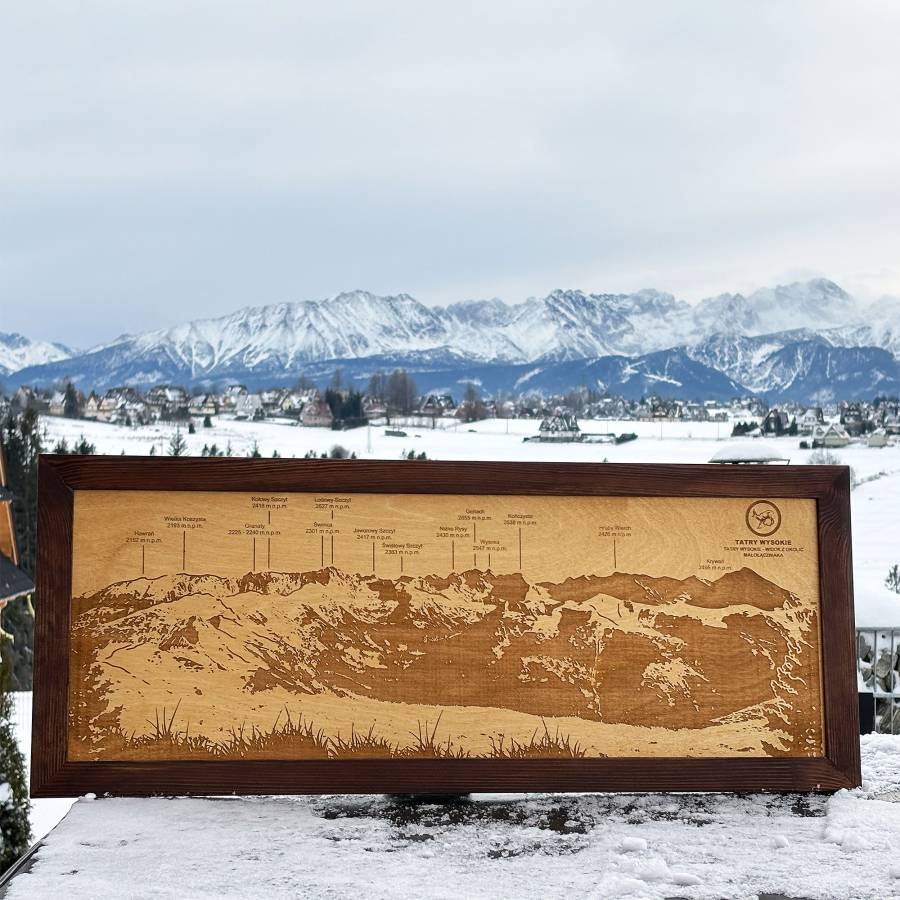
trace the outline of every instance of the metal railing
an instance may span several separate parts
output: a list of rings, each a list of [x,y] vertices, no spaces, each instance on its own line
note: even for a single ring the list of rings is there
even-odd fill
[[[859,692],[872,694],[874,698],[872,728],[875,732],[896,735],[900,734],[900,628],[856,628],[856,649]]]

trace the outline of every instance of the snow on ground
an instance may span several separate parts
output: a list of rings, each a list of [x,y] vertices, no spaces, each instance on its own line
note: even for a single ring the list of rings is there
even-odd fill
[[[880,900],[900,896],[900,860],[896,852],[900,804],[878,798],[900,790],[900,737],[873,735],[862,738],[864,787],[831,795],[616,794],[574,795],[475,795],[454,804],[414,804],[382,795],[245,798],[80,800],[44,843],[30,872],[12,881],[7,900],[65,896],[67,900],[149,898],[204,900],[208,898],[308,898],[441,900],[519,898],[602,900],[621,897],[749,900],[765,893],[818,900]]]
[[[593,433],[635,432],[639,439],[625,444],[559,444],[524,442],[522,438],[538,434],[538,420],[491,420],[470,424],[438,420],[442,428],[393,426],[408,436],[389,437],[382,426],[338,432],[323,428],[307,428],[276,420],[257,422],[239,421],[219,416],[211,429],[202,428],[198,420],[194,436],[181,427],[190,455],[200,456],[203,445],[215,443],[223,451],[229,444],[235,456],[247,456],[256,443],[263,456],[301,457],[311,450],[320,456],[337,443],[364,459],[398,459],[403,451],[425,452],[429,459],[453,460],[587,462],[706,463],[730,437],[730,423],[652,422],[601,420],[580,422],[583,431]],[[859,443],[834,452],[851,467],[860,483],[852,493],[851,507],[857,619],[858,626],[900,627],[900,596],[883,587],[888,570],[900,560],[900,444],[872,450]],[[48,448],[64,437],[71,447],[82,435],[103,454],[147,455],[153,446],[157,455],[164,455],[178,427],[164,423],[136,428],[49,417],[43,418]],[[811,451],[799,449],[799,438],[759,439],[796,465],[806,463]]]
[[[47,799],[31,800],[32,807],[30,817],[34,841],[36,841],[45,835],[65,816],[73,802],[71,798],[51,798]],[[19,746],[25,756],[26,774],[30,773],[32,711],[32,692],[14,692],[13,697],[12,722]]]
[[[720,827],[706,830],[700,825],[702,801],[655,795],[651,798],[534,799],[520,805],[482,798],[446,831],[417,831],[391,824],[398,818],[385,800],[243,800],[227,806],[199,800],[79,803],[54,837],[62,854],[97,826],[110,837],[97,837],[98,849],[115,842],[116,821],[146,836],[129,840],[108,868],[110,891],[115,883],[115,865],[132,866],[128,855],[149,850],[154,841],[170,845],[172,829],[221,828],[226,873],[252,872],[262,878],[279,852],[290,860],[266,896],[297,896],[295,884],[319,884],[310,894],[347,897],[488,896],[490,886],[503,896],[514,895],[520,882],[534,883],[534,895],[567,896],[588,890],[588,897],[605,898],[630,892],[649,897],[756,897],[754,891],[777,890],[798,897],[900,897],[900,880],[889,890],[877,849],[884,821],[900,832],[895,808],[855,791],[852,799],[811,800],[818,812],[810,817],[767,799],[728,798],[715,801],[713,819]],[[193,457],[208,443],[246,457],[256,444],[263,456],[302,457],[306,452],[327,453],[336,442],[363,459],[396,459],[411,449],[444,460],[705,463],[730,437],[729,423],[649,423],[607,420],[581,422],[585,432],[636,432],[638,440],[624,444],[542,444],[522,441],[538,432],[537,420],[489,420],[468,425],[441,421],[442,429],[397,425],[407,437],[386,436],[383,426],[340,432],[276,421],[240,422],[218,416],[212,429],[180,430]],[[857,625],[900,627],[900,596],[884,588],[885,575],[900,559],[900,445],[876,450],[855,444],[836,452],[861,482],[851,494]],[[82,435],[102,454],[164,455],[178,427],[169,423],[135,428],[46,417],[42,420],[48,448],[64,437],[71,447]],[[227,883],[196,876],[196,888],[181,894],[181,875],[193,862],[167,858],[157,875],[175,891],[161,896],[246,896],[246,881],[231,893]],[[900,744],[895,737],[863,737],[869,768],[900,790]],[[34,836],[41,837],[64,814],[70,801],[35,801]],[[317,856],[325,846],[338,869],[368,842],[373,844],[343,875],[318,873]],[[810,451],[799,449],[798,437],[765,440],[794,465],[806,463]],[[648,851],[619,852],[617,841],[625,840],[646,812]],[[834,873],[851,862],[849,873],[871,868],[871,879],[860,883],[881,886],[865,894]],[[540,821],[564,806],[581,825],[553,830]],[[829,893],[794,868],[808,858],[801,871],[833,873],[839,887]],[[508,809],[525,816],[514,835],[491,823]],[[414,879],[392,870],[392,859],[423,859]],[[466,875],[466,867],[492,858],[495,850],[500,859],[489,876]],[[146,832],[142,817],[157,809],[175,822]],[[704,885],[673,887],[672,872],[697,872]],[[234,822],[265,821],[274,829],[271,845],[265,841],[265,825],[242,833]],[[293,857],[291,829],[303,822],[305,849]],[[828,830],[849,835],[846,845],[821,841]],[[351,812],[332,820],[331,802]],[[69,896],[107,896],[72,893],[76,879],[64,882]],[[856,836],[873,847],[851,851]],[[758,824],[741,829],[747,815]],[[715,860],[729,862],[718,875]],[[780,834],[789,844],[773,846]]]

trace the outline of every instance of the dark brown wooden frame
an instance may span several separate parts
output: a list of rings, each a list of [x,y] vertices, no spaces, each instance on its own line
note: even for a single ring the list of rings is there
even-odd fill
[[[861,784],[855,663],[848,467],[791,467],[690,465],[398,462],[366,461],[88,457],[42,456],[40,461],[32,769],[32,797],[74,796],[88,791],[113,795],[236,794],[518,791],[831,791]],[[821,611],[821,647],[825,727],[824,758],[684,758],[533,760],[448,759],[291,761],[287,760],[119,762],[115,761],[70,762],[67,758],[67,729],[74,490],[255,491],[304,492],[329,490],[362,493],[811,498],[817,500]]]

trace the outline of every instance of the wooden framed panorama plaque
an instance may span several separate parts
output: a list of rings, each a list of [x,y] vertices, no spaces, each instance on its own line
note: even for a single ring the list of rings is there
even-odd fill
[[[47,456],[41,458],[32,793],[38,797],[94,792],[116,794],[661,790],[833,790],[860,784],[854,663],[848,469],[837,467],[530,464],[229,459],[78,458]]]

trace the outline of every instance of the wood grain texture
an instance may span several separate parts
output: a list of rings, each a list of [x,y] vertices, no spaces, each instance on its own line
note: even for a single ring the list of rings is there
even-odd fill
[[[74,796],[90,790],[100,795],[123,796],[237,794],[399,793],[540,792],[691,791],[828,792],[858,786],[858,780],[849,777],[829,760],[754,759],[726,760],[659,759],[645,760],[375,760],[333,760],[325,762],[255,761],[128,763],[65,763],[35,796]]]
[[[331,490],[362,493],[404,493],[641,496],[739,497],[758,495],[777,497],[813,497],[830,490],[841,466],[781,467],[644,464],[534,463],[407,461],[400,467],[394,461],[251,459],[220,458],[76,457],[47,456],[44,464],[57,473],[72,490],[271,491],[300,492]]]
[[[42,457],[39,466],[39,489],[35,609],[35,638],[31,783],[33,797],[66,764],[67,754],[68,702],[68,664],[71,626],[70,615],[73,503],[74,493],[58,472],[46,464],[47,457]]]
[[[819,523],[820,582],[824,706],[826,717],[826,756],[843,772],[860,784],[860,750],[858,730],[858,697],[856,685],[856,667],[850,515],[850,477],[848,467],[829,467],[833,473],[832,484],[818,497]]]
[[[852,595],[849,543],[849,477],[844,467],[766,468],[762,467],[530,464],[284,460],[75,458],[45,457],[41,463],[38,588],[40,593],[36,633],[34,797],[95,791],[117,794],[318,792],[322,791],[623,790],[834,790],[859,784],[859,750],[856,728]],[[141,762],[67,761],[67,702],[70,658],[73,490],[313,492],[336,491],[347,493],[539,495],[633,497],[742,497],[805,498],[817,500],[821,608],[822,688],[825,705],[825,758],[791,759],[507,759],[235,760]]]

